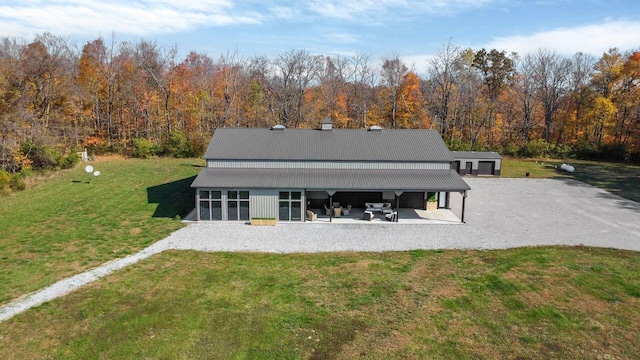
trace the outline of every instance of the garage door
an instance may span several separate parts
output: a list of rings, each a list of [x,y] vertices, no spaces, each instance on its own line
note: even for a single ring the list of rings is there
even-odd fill
[[[493,175],[494,173],[495,163],[492,161],[480,161],[478,165],[478,175]]]

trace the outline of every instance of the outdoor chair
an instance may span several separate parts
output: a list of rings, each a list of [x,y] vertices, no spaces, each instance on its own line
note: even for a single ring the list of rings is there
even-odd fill
[[[316,221],[317,219],[317,214],[310,210],[307,210],[307,220],[310,221]]]
[[[352,207],[351,203],[350,205],[349,203],[346,208],[342,208],[342,214],[345,215],[349,215],[349,212]]]
[[[363,220],[371,221],[374,217],[373,212],[369,211],[364,211],[363,216]]]
[[[325,211],[325,215],[327,216],[331,216],[331,209],[326,206],[326,204],[324,205]]]
[[[392,222],[396,222],[397,220],[397,211],[394,211],[394,212],[386,214],[385,216],[386,220],[388,220]]]

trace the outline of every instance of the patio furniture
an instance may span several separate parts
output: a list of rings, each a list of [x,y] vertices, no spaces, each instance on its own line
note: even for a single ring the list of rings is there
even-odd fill
[[[365,202],[365,209],[366,211],[379,212],[383,212],[383,210],[387,209],[391,209],[391,203],[385,202],[375,203],[371,203],[367,202],[366,204]]]
[[[392,222],[396,222],[397,220],[397,211],[392,211],[392,212],[385,214],[386,221],[387,220]]]
[[[334,217],[338,218],[341,217],[342,208],[340,207],[336,207],[332,210],[334,210]]]
[[[307,210],[307,220],[310,221],[316,221],[317,219],[317,214],[310,210]]]
[[[373,212],[365,210],[363,214],[363,220],[371,221],[374,217]]]
[[[346,208],[342,208],[342,213],[343,215],[347,215],[351,214],[349,212],[352,207],[352,206],[350,203]]]
[[[327,216],[331,216],[331,209],[329,208],[325,205],[324,204],[325,211],[325,215]]]

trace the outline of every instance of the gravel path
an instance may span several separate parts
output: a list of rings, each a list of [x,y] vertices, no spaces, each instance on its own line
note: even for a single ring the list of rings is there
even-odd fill
[[[577,181],[542,179],[465,178],[471,187],[466,205],[466,225],[413,225],[398,223],[360,224],[310,223],[281,223],[274,227],[254,227],[238,223],[193,223],[136,254],[110,262],[92,270],[60,281],[46,288],[0,308],[0,322],[32,307],[59,297],[115,271],[168,249],[208,251],[237,251],[282,253],[301,252],[367,251],[375,252],[421,249],[500,249],[527,246],[554,245],[580,245],[640,251],[640,204]]]

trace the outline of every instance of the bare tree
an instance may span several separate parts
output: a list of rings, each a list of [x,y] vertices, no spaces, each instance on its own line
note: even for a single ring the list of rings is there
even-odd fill
[[[396,128],[396,114],[398,106],[398,95],[403,78],[407,73],[409,69],[407,67],[400,58],[398,54],[394,54],[391,58],[387,58],[383,59],[383,63],[381,71],[382,81],[389,91],[391,106],[391,128]]]
[[[273,74],[271,90],[277,100],[277,104],[279,119],[282,124],[289,127],[296,127],[305,120],[302,111],[305,90],[316,80],[321,67],[321,57],[312,56],[307,52],[303,50],[290,50],[277,58],[274,62],[275,73]]]
[[[433,88],[432,95],[431,110],[435,119],[439,123],[440,133],[445,138],[451,130],[449,122],[451,101],[455,87],[456,69],[456,62],[458,61],[461,51],[459,46],[455,45],[449,40],[442,48],[437,51],[435,57],[430,60],[429,77],[429,82]]]
[[[545,49],[541,49],[536,52],[527,56],[532,66],[534,84],[536,95],[542,106],[544,114],[544,129],[543,136],[547,143],[551,141],[552,126],[554,121],[554,117],[560,105],[562,97],[567,93],[568,87],[569,72],[571,65],[569,60],[559,55],[554,51]]]

